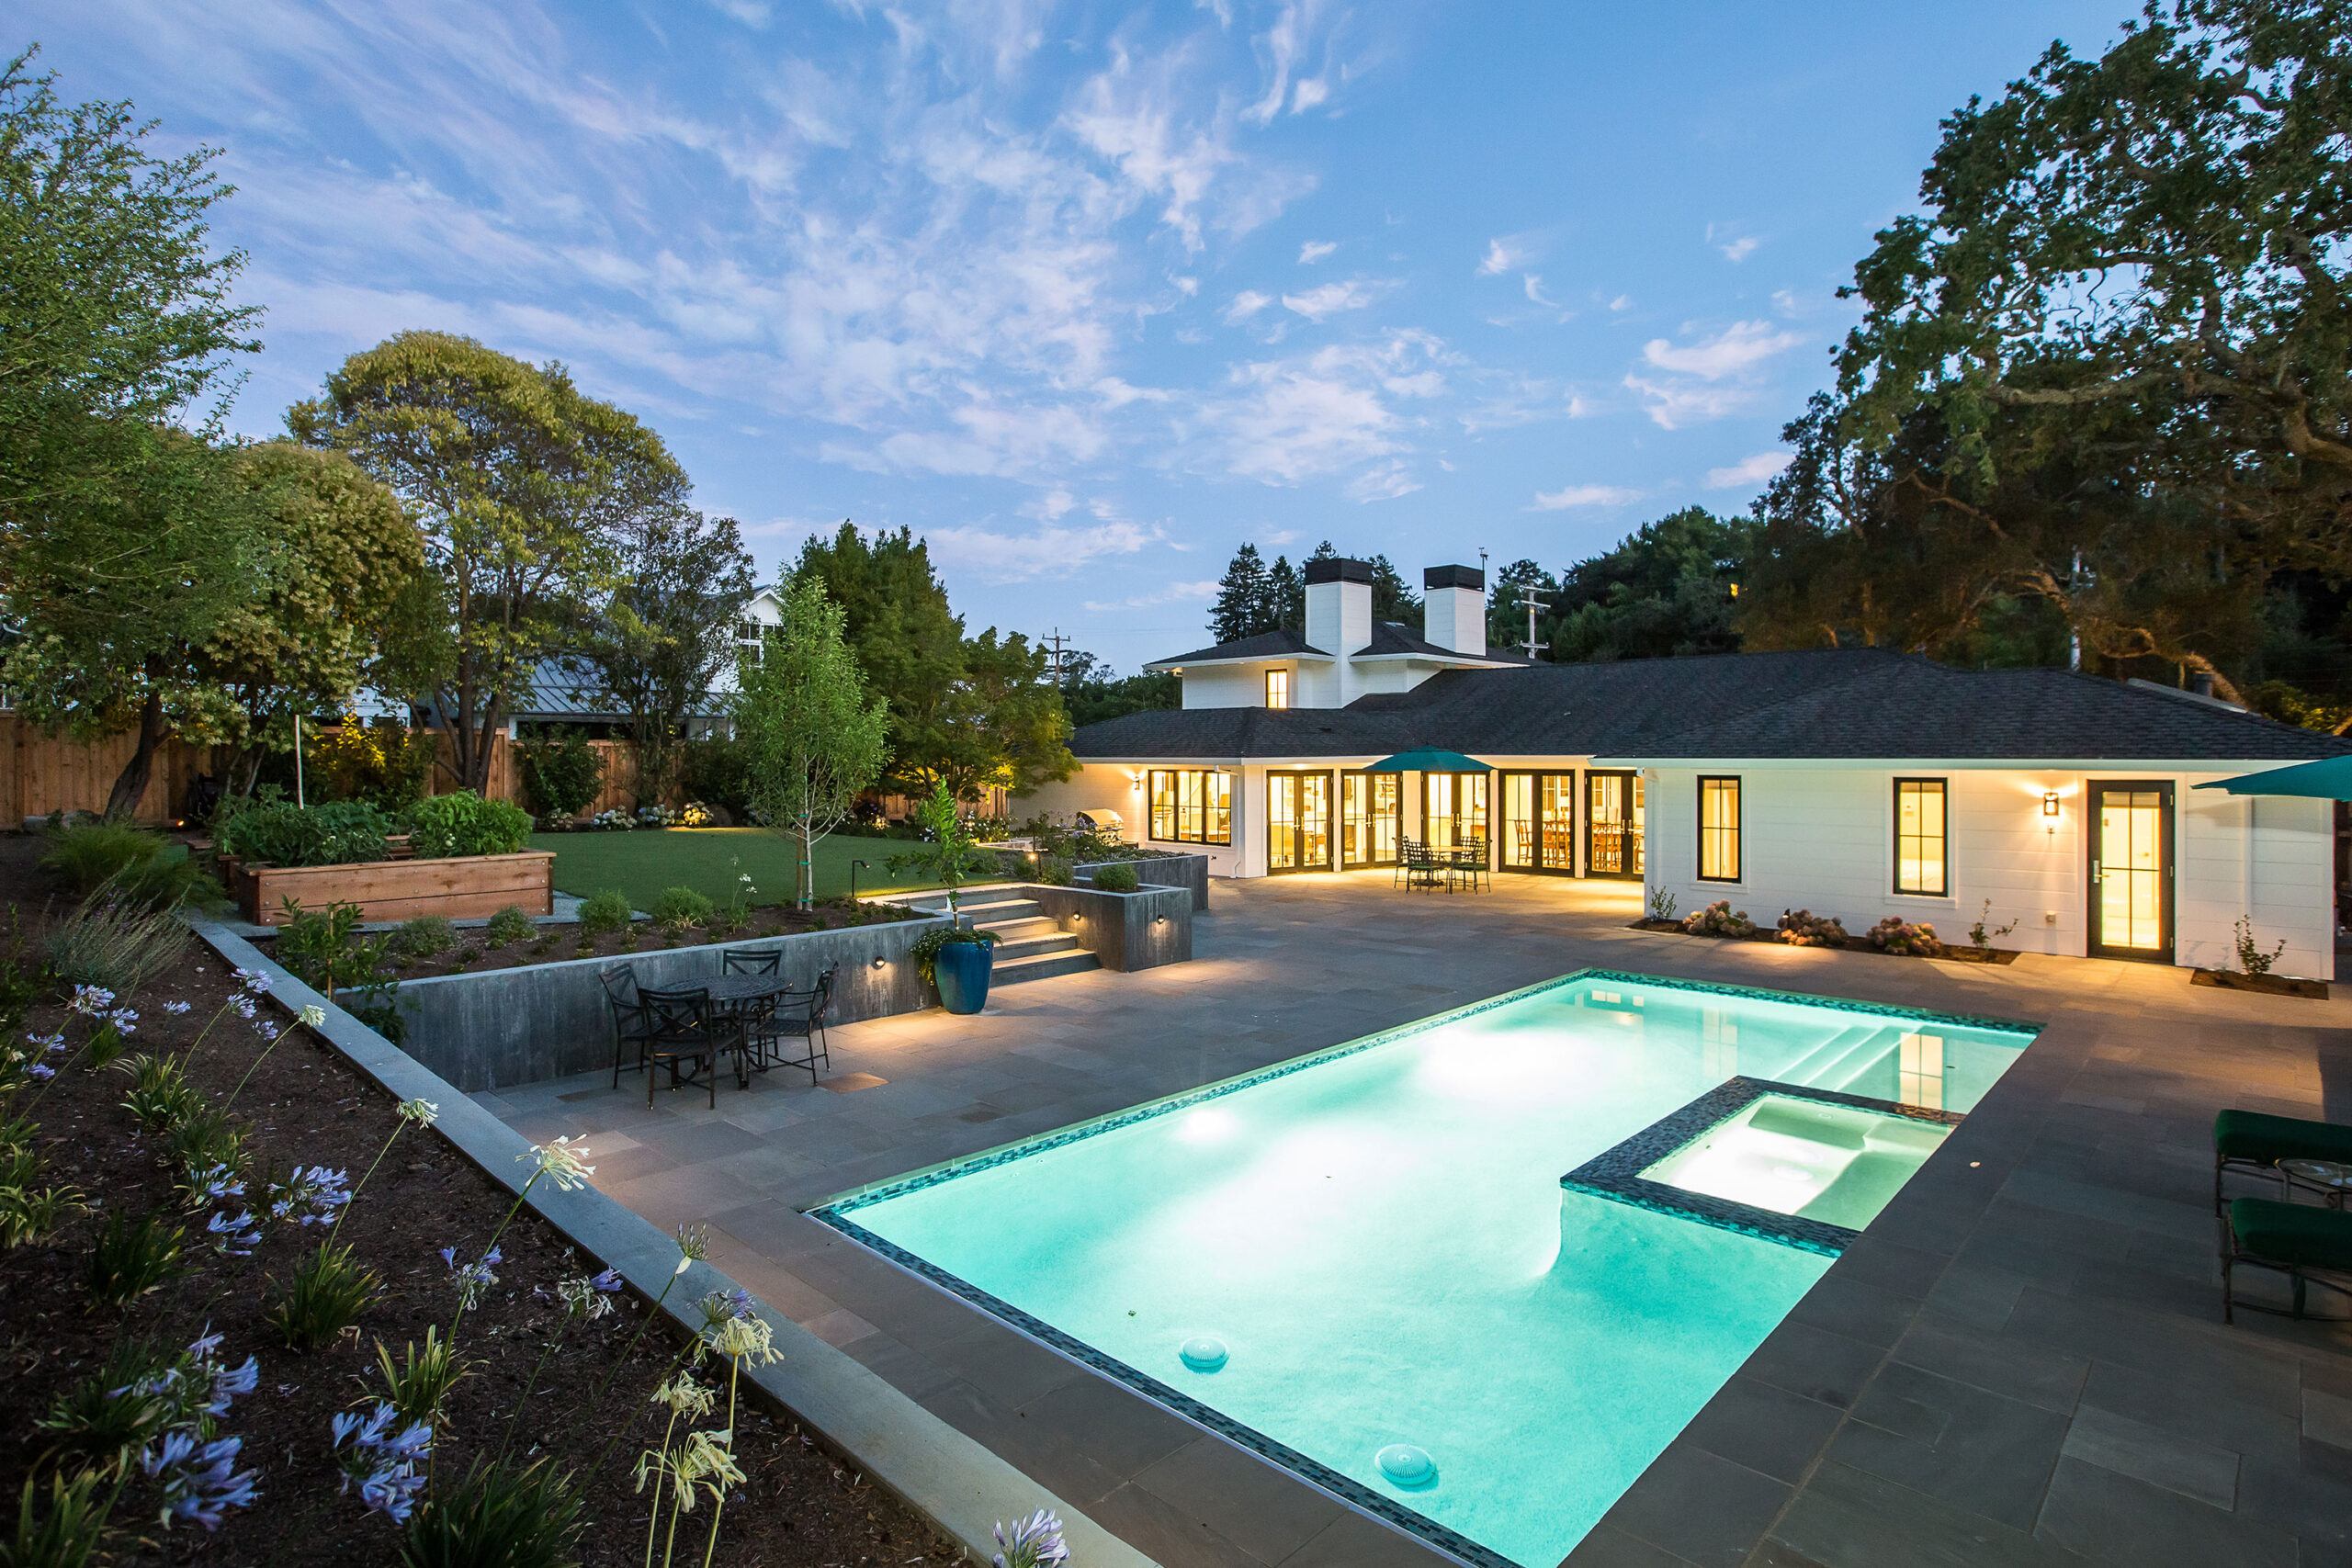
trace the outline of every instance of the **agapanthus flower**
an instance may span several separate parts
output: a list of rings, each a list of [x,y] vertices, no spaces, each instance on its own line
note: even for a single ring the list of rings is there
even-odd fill
[[[717,1392],[697,1382],[689,1372],[682,1371],[673,1379],[660,1385],[650,1397],[649,1402],[662,1404],[675,1416],[695,1420],[708,1414],[714,1407]]]
[[[502,1252],[494,1246],[481,1260],[461,1266],[455,1262],[455,1247],[441,1248],[440,1254],[452,1273],[452,1280],[459,1293],[461,1310],[469,1310],[478,1304],[489,1287],[496,1283],[499,1277],[492,1271],[493,1266],[503,1261]]]
[[[342,1491],[347,1495],[356,1483],[366,1508],[385,1513],[396,1523],[405,1523],[427,1478],[416,1467],[431,1450],[432,1427],[416,1421],[393,1431],[395,1410],[389,1403],[379,1402],[369,1416],[345,1413],[330,1418],[333,1442],[344,1477]]]
[[[281,1032],[280,1026],[274,1021],[264,1019],[254,1021],[254,1031],[266,1043],[275,1043]]]
[[[709,1247],[709,1226],[704,1224],[681,1224],[676,1231],[676,1242],[684,1262],[707,1258]]]
[[[517,1162],[536,1161],[539,1172],[551,1178],[560,1190],[568,1192],[586,1184],[587,1178],[593,1176],[594,1168],[582,1162],[590,1151],[584,1141],[575,1148],[570,1136],[557,1138],[548,1145],[533,1145],[526,1154],[517,1156]]]
[[[161,1004],[164,1010],[168,1014],[182,1015],[191,1011],[191,1004],[184,1000],[172,1000]]]
[[[400,1103],[396,1113],[401,1120],[412,1123],[421,1129],[431,1126],[437,1118],[438,1105],[418,1097]]]
[[[266,994],[270,991],[272,983],[270,976],[265,972],[239,967],[234,972],[235,977],[245,992],[254,995]]]
[[[329,1222],[350,1199],[347,1171],[317,1167],[304,1168],[297,1166],[286,1183],[270,1184],[270,1208],[273,1217],[282,1220],[298,1215],[300,1225]]]
[[[232,1257],[248,1257],[262,1240],[261,1234],[250,1212],[243,1212],[232,1216],[223,1212],[213,1213],[208,1224],[208,1232],[219,1238],[215,1243],[217,1250]]]
[[[1009,1539],[1001,1520],[996,1524],[993,1534],[1002,1551],[992,1557],[992,1568],[1052,1568],[1069,1562],[1069,1552],[1063,1540],[1063,1523],[1051,1512],[1042,1509],[1014,1524]]]
[[[249,1022],[256,1017],[256,1005],[251,997],[243,993],[232,996],[229,1005]]]
[[[570,1315],[593,1321],[612,1312],[613,1306],[607,1296],[601,1292],[590,1278],[575,1277],[560,1280],[555,1287],[555,1297]]]
[[[728,1320],[707,1337],[714,1350],[733,1359],[750,1361],[753,1366],[767,1364],[782,1359],[772,1346],[772,1330],[765,1320],[757,1316],[741,1316]]]
[[[66,1036],[61,1032],[44,1035],[27,1034],[28,1043],[40,1047],[45,1052],[54,1052],[63,1049]]]
[[[300,1019],[302,1024],[312,1029],[318,1029],[325,1022],[326,1015],[323,1008],[316,1004],[307,1004],[300,1010]]]
[[[29,1065],[27,1070],[36,1080],[46,1081],[54,1077],[56,1070],[46,1064],[35,1062]]]
[[[607,1268],[599,1273],[589,1278],[588,1282],[593,1289],[606,1292],[615,1292],[620,1290],[624,1282],[621,1274],[616,1269]]]
[[[73,1011],[93,1018],[101,1017],[110,1009],[115,999],[114,993],[105,987],[90,985],[78,985],[69,1006]]]
[[[191,1190],[204,1200],[218,1201],[232,1196],[242,1196],[246,1190],[246,1184],[230,1166],[217,1163],[194,1174],[190,1179]]]
[[[740,1287],[731,1291],[709,1292],[696,1303],[704,1316],[704,1330],[709,1331],[732,1319],[752,1315],[753,1310],[748,1292]]]
[[[243,1438],[232,1437],[199,1444],[195,1437],[182,1430],[169,1433],[157,1448],[142,1451],[140,1461],[142,1472],[162,1487],[166,1524],[175,1518],[193,1520],[210,1531],[219,1528],[224,1509],[250,1505],[255,1497],[255,1471],[234,1471]]]
[[[118,1008],[104,1015],[107,1021],[120,1034],[128,1035],[136,1032],[136,1024],[141,1015],[130,1008]]]

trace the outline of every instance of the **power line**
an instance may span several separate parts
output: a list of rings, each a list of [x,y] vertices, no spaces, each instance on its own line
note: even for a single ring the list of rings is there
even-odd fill
[[[1546,592],[1536,590],[1532,582],[1522,585],[1523,597],[1520,604],[1527,612],[1529,625],[1523,647],[1531,661],[1535,652],[1547,649],[1549,644],[1536,641],[1536,615]]]

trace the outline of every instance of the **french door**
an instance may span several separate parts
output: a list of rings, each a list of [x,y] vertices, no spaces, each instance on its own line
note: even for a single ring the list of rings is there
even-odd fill
[[[1398,857],[1401,776],[1396,773],[1348,773],[1341,774],[1340,858],[1342,868],[1396,865]]]
[[[1645,797],[1643,779],[1632,772],[1587,772],[1587,874],[1596,876],[1635,878],[1644,874]]]
[[[1436,850],[1449,850],[1485,844],[1487,840],[1489,773],[1431,773],[1423,774],[1423,825],[1427,846]]]
[[[2090,955],[2171,962],[2173,954],[2173,786],[2169,781],[2091,781],[2087,792],[2089,895],[2088,952]]]
[[[1268,872],[1329,871],[1332,865],[1331,775],[1327,773],[1271,773],[1268,776]]]
[[[1513,773],[1501,775],[1501,865],[1504,870],[1570,874],[1576,871],[1575,829],[1576,774],[1572,773]]]

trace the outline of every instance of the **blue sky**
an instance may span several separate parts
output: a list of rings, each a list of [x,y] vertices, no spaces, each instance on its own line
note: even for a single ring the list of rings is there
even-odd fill
[[[702,506],[741,518],[765,574],[842,518],[924,534],[970,626],[1064,632],[1122,668],[1199,644],[1210,587],[1239,540],[1300,556],[1322,538],[1402,567],[1532,556],[1555,569],[1683,504],[1743,509],[1779,461],[1778,430],[1826,376],[1826,354],[1852,317],[1834,295],[1878,228],[1910,206],[1941,114],[2020,74],[2054,35],[2096,52],[2129,9],[2119,0],[1795,6],[1192,2],[1116,7],[1021,0],[494,6],[33,0],[15,12],[70,96],[130,96],[172,144],[213,143],[238,190],[218,229],[253,256],[244,288],[269,314],[234,424],[264,434],[345,355],[406,327],[466,332],[514,355],[566,361],[586,389],[648,419],[685,462]]]

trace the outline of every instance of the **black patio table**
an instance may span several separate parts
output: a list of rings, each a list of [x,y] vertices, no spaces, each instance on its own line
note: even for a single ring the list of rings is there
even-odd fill
[[[758,1007],[795,989],[785,975],[734,974],[709,977],[695,986],[706,992],[712,1009],[725,1012],[737,1027],[740,1044],[737,1049],[737,1073],[739,1089],[748,1089],[750,1077],[747,1068],[752,1049],[748,1027],[756,1021]],[[752,1065],[751,1070],[765,1071],[765,1062]]]

